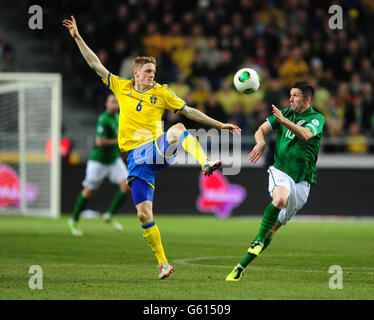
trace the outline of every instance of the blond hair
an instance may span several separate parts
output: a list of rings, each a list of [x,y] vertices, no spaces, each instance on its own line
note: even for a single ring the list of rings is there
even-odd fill
[[[144,64],[151,63],[156,67],[156,59],[152,56],[139,56],[135,58],[133,62],[132,71],[141,69]]]

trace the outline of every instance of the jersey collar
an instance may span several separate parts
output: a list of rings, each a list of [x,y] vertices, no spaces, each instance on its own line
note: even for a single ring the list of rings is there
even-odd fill
[[[149,88],[144,91],[141,92],[136,89],[135,88],[135,83],[133,83],[133,89],[137,92],[141,94],[145,93],[146,91],[150,90],[156,85],[156,81],[154,81],[154,84]]]
[[[303,112],[298,114],[299,115],[306,115],[312,113],[314,111],[311,105],[310,107]]]

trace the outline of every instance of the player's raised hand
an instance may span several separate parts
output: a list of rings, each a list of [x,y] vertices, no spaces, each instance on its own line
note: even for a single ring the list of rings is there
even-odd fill
[[[255,163],[259,160],[263,153],[265,148],[265,144],[261,143],[257,143],[251,152],[248,157],[248,159],[251,163]]]
[[[75,18],[73,17],[75,16],[71,16],[71,20],[67,19],[64,19],[62,23],[62,25],[68,29],[70,34],[74,39],[80,36],[79,35],[79,34]]]
[[[228,129],[230,133],[231,134],[235,135],[239,135],[241,134],[241,130],[238,126],[234,124],[226,123],[227,124],[223,124],[223,126],[219,129],[223,130],[221,129]]]
[[[273,113],[280,123],[283,123],[284,119],[285,119],[281,111],[274,105],[272,105],[272,109]]]

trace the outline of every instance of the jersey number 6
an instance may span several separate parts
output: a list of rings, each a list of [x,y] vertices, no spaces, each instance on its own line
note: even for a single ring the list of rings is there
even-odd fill
[[[137,111],[141,111],[142,107],[141,103],[144,101],[140,101],[137,106],[136,109]]]

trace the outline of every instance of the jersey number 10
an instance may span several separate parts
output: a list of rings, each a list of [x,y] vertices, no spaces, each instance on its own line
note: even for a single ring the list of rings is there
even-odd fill
[[[293,139],[295,136],[295,134],[293,133],[288,129],[285,136],[287,137],[285,138]]]

